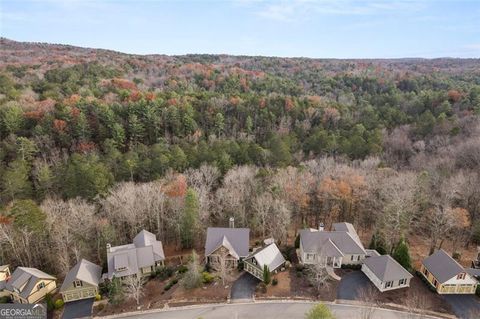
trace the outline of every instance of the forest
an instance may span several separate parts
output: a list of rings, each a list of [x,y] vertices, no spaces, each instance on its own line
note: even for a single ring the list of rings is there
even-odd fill
[[[249,227],[256,238],[273,236],[282,243],[290,242],[300,227],[340,221],[352,222],[362,232],[374,233],[391,252],[401,237],[421,236],[428,244],[421,253],[424,257],[447,242],[459,260],[466,246],[480,244],[480,64],[479,59],[453,59],[339,60],[211,55],[164,56],[160,55],[131,55],[110,51],[40,43],[24,43],[0,39],[0,263],[38,267],[62,277],[80,256],[104,265],[106,243],[119,244],[129,242],[143,227],[155,233],[164,244],[181,248],[202,247],[206,226],[225,225],[232,215],[238,227]]]

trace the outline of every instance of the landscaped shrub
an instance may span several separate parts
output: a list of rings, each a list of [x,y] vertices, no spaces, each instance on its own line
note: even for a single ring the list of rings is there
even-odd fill
[[[188,267],[185,265],[180,265],[177,271],[178,271],[178,273],[182,274],[188,271]]]
[[[176,284],[178,283],[178,279],[176,278],[171,280],[165,285],[164,290],[167,291]]]
[[[100,301],[102,298],[103,297],[99,294],[97,294],[96,293],[95,298],[96,301]]]
[[[278,284],[278,279],[276,278],[275,277],[272,281],[272,285],[275,286]]]
[[[46,294],[45,299],[46,304],[47,306],[47,310],[49,311],[53,311],[55,309],[55,305],[51,294]]]
[[[210,273],[205,271],[205,272],[202,273],[202,281],[205,285],[206,284],[213,282],[213,281],[215,277],[211,274]]]
[[[452,254],[452,258],[456,260],[460,260],[461,258],[461,254],[459,252],[455,252]]]
[[[476,291],[476,295],[480,297],[480,285],[478,285]]]
[[[61,309],[64,305],[64,301],[62,299],[59,299],[55,300],[54,304],[54,308],[58,310],[59,309]]]
[[[295,249],[298,249],[300,246],[300,235],[296,235],[298,236],[296,237],[294,245]]]
[[[155,273],[154,272],[154,277],[161,279],[159,280],[164,280],[172,276],[174,272],[174,269],[170,267],[164,266],[160,266],[162,267],[157,267]]]
[[[212,269],[210,263],[206,263],[205,268],[204,266],[204,271],[208,272],[210,273]]]
[[[298,272],[303,272],[304,268],[305,269],[304,265],[299,264],[295,266],[295,270]]]
[[[2,297],[0,297],[0,304],[10,303],[11,301],[10,297],[6,296]]]
[[[243,271],[244,269],[244,264],[243,260],[240,260],[237,265],[238,272],[239,271]]]

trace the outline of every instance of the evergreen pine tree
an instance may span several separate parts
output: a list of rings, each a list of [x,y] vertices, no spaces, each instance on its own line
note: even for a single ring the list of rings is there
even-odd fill
[[[411,259],[409,253],[409,248],[403,236],[402,236],[394,250],[393,257],[396,261],[402,265],[405,269],[410,270],[411,268]]]

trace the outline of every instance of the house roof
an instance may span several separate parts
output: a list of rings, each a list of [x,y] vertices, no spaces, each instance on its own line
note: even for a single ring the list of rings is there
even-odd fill
[[[379,252],[378,254],[378,251],[374,249],[365,249],[366,253],[366,254],[368,257],[372,257],[381,256]]]
[[[100,280],[102,272],[102,268],[99,266],[87,260],[83,259],[77,263],[67,274],[63,283],[60,289],[60,292],[67,290],[75,280],[80,280],[94,286],[98,287]]]
[[[428,270],[436,279],[439,283],[443,283],[447,281],[461,273],[465,272],[465,270],[462,266],[443,250],[441,248],[428,257],[423,261],[423,264]]]
[[[267,265],[270,271],[275,271],[279,267],[286,262],[286,261],[282,254],[275,243],[272,243],[262,248],[258,249],[248,256],[247,259],[251,258],[255,258],[259,267],[263,269],[264,265]]]
[[[26,299],[32,292],[39,280],[43,279],[50,280],[55,280],[56,278],[41,271],[35,268],[21,267],[17,267],[11,276],[11,278],[7,281],[5,289],[9,291],[14,292],[17,288],[21,297]]]
[[[480,269],[474,268],[468,268],[467,267],[466,272],[469,274],[474,277],[480,277]]]
[[[250,228],[229,228],[209,227],[207,230],[206,242],[205,247],[205,256],[209,255],[220,247],[223,246],[227,248],[233,256],[243,257],[247,257],[249,252],[249,238]]]
[[[332,257],[339,256],[338,252],[332,247],[331,242],[343,255],[348,254],[366,254],[362,244],[351,236],[350,232],[343,231],[319,231],[311,229],[301,230],[300,235],[302,246],[305,252],[309,252],[322,253]]]
[[[403,267],[394,259],[388,255],[380,255],[382,256],[369,257],[364,261],[364,265],[368,267],[372,272],[375,276],[383,282],[392,281],[408,278],[413,278],[412,274]]]
[[[161,261],[165,259],[162,242],[157,240],[155,235],[145,230],[141,230],[135,237],[132,244],[128,244],[119,246],[112,247],[107,251],[108,277],[111,280],[114,276],[122,277],[137,274],[140,268],[145,267],[154,266],[156,261]],[[117,269],[124,269],[120,271]]]

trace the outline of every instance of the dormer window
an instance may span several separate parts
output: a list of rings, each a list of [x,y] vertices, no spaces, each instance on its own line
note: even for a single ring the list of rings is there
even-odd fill
[[[75,288],[82,287],[83,285],[82,281],[80,280],[75,280],[74,282],[74,286]]]
[[[465,273],[461,273],[457,275],[457,279],[461,280],[465,279],[466,274]]]
[[[115,270],[119,272],[127,270],[127,267],[119,267],[115,269]]]
[[[40,282],[37,286],[38,291],[39,290],[46,287],[45,283],[44,282]]]

